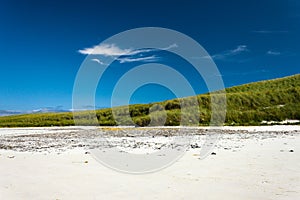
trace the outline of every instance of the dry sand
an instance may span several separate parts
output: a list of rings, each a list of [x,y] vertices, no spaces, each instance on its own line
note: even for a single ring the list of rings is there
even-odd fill
[[[271,199],[300,199],[300,126],[270,126],[268,127],[227,127],[214,150],[215,155],[211,155],[203,160],[199,159],[200,148],[192,148],[187,151],[182,158],[169,167],[151,174],[134,175],[117,172],[106,167],[97,162],[91,154],[86,154],[87,150],[79,145],[80,141],[71,138],[76,135],[76,128],[62,128],[0,129],[0,199],[144,199],[260,199],[264,200]],[[196,136],[195,143],[204,136],[200,134]],[[160,140],[161,135],[154,138]],[[33,149],[34,146],[43,148]],[[153,143],[149,143],[150,148]]]

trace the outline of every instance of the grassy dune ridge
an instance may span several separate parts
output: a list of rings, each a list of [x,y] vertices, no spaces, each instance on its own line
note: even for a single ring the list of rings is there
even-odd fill
[[[300,120],[300,74],[291,76],[270,80],[246,84],[229,88],[226,89],[227,112],[226,114],[225,125],[261,125],[262,120],[269,121],[281,121],[287,119],[293,119]],[[158,125],[161,121],[165,119],[165,125],[172,126],[179,125],[181,121],[181,117],[186,117],[191,124],[209,125],[211,117],[211,99],[209,94],[202,94],[194,97],[190,97],[165,101],[156,103],[130,105],[129,110],[132,121],[130,119],[121,117],[117,121],[122,123],[122,125],[134,125],[131,121],[140,126],[147,126],[151,120],[151,125]],[[50,113],[28,114],[0,117],[0,127],[23,127],[46,126],[68,126],[75,125],[74,120],[73,112],[66,112],[64,113]],[[112,110],[108,108],[96,111],[96,118],[94,112],[88,111],[77,112],[75,115],[76,121],[76,125],[101,125],[112,126],[117,124],[112,114]],[[128,114],[125,106],[113,108],[114,112],[121,116]],[[199,116],[189,115],[188,111],[197,109],[196,99],[200,107],[199,112]],[[183,102],[187,110],[187,114],[182,115],[181,108]],[[151,119],[149,113],[150,109],[155,112],[151,112]]]

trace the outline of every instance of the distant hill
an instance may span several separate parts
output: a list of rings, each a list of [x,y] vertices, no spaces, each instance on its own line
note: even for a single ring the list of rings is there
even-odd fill
[[[17,111],[4,110],[0,110],[0,116],[5,116],[14,115],[21,114],[21,112]]]
[[[233,87],[226,89],[227,111],[226,116],[225,125],[260,125],[269,121],[278,122],[288,119],[295,120],[300,120],[300,74],[291,76],[270,80],[251,83]],[[68,112],[62,113],[44,113],[19,115],[0,117],[0,127],[14,127],[37,126],[65,126],[74,125],[73,113]],[[153,121],[159,121],[166,117],[165,125],[171,126],[180,124],[181,115],[180,104],[181,99],[189,103],[189,99],[196,97],[187,97],[186,98],[170,100],[156,103],[166,110],[164,111],[158,109],[153,116]],[[77,125],[97,125],[97,124],[110,126],[117,125],[113,117],[111,109],[96,110],[97,120],[90,120],[93,116],[90,111],[76,112]],[[135,124],[142,126],[147,126],[150,122],[149,109],[155,104],[140,104],[130,105],[130,115]],[[200,125],[209,125],[211,115],[210,94],[202,94],[196,96],[200,107],[200,114],[193,120],[197,119]],[[124,106],[114,108],[121,116],[124,111]],[[123,125],[134,125],[125,119],[122,122]],[[190,105],[192,110],[194,105]]]

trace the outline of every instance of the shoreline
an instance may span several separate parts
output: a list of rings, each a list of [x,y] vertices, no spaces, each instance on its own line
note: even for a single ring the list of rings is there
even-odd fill
[[[260,126],[206,126],[161,126],[145,127],[123,126],[63,126],[41,127],[11,127],[0,128],[0,136],[2,135],[15,134],[13,133],[20,134],[26,134],[26,131],[32,130],[36,134],[47,133],[51,133],[57,131],[67,132],[79,130],[111,129],[111,130],[116,129],[138,129],[142,130],[149,129],[193,129],[208,130],[212,129],[221,130],[244,131],[265,132],[275,131],[273,132],[288,131],[300,131],[300,125],[264,125]],[[6,133],[7,131],[12,133]]]

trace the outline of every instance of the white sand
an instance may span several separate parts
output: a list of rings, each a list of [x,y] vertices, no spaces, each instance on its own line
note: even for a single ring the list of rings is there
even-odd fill
[[[0,150],[0,199],[132,199],[239,199],[260,199],[265,200],[270,199],[299,199],[300,195],[300,134],[274,134],[270,135],[257,133],[258,134],[225,134],[214,151],[217,155],[212,155],[203,160],[198,159],[199,149],[191,149],[179,160],[170,167],[152,174],[133,175],[116,172],[99,164],[90,154],[85,154],[85,150],[70,150],[61,154],[53,153],[48,154],[40,153],[19,152],[4,150]],[[293,129],[289,125],[282,130]],[[255,130],[261,130],[266,128],[255,127]],[[273,128],[267,126],[268,130],[280,128]],[[299,130],[299,126],[293,128]]]

